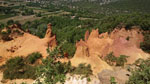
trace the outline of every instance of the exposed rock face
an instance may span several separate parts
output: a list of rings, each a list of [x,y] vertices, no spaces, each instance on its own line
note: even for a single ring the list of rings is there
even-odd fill
[[[88,39],[87,42],[86,42],[82,40],[80,40],[80,41],[76,43],[76,47],[77,47],[75,55],[73,58],[72,60],[71,58],[72,65],[76,66],[81,63],[84,63],[91,64],[91,67],[93,71],[93,75],[94,73],[95,75],[99,72],[104,69],[108,69],[112,70],[112,69],[107,63],[102,60],[101,59],[99,55],[95,53],[99,53],[99,52],[95,50],[98,50],[102,47],[98,47],[102,45],[100,44],[99,44],[97,40],[99,40],[98,37],[98,33],[97,31],[99,30],[93,30]],[[92,47],[94,48],[91,48]]]
[[[113,70],[106,70],[108,69],[104,70],[100,73],[99,72],[98,77],[102,84],[110,84],[110,78],[113,77],[114,77],[116,82],[118,83],[116,84],[125,84],[126,82],[129,78],[129,76],[131,73],[124,69],[112,71]]]
[[[43,38],[48,40],[48,43],[47,43],[49,47],[54,48],[57,44],[56,40],[56,36],[55,35],[54,36],[52,32],[52,28],[51,24],[48,24],[47,26],[47,30],[45,36],[45,38]]]
[[[114,53],[114,55],[118,57],[118,56],[122,55],[131,56],[128,58],[128,62],[129,64],[135,62],[137,59],[142,58],[144,59],[148,57],[150,55],[144,52],[139,48],[140,44],[143,40],[143,36],[141,32],[137,29],[128,30],[124,30],[126,29],[124,28],[120,29],[116,29],[112,32],[110,34],[106,33],[99,34],[98,29],[96,30],[92,30],[92,31],[89,36],[88,31],[85,34],[85,41],[81,40],[75,44],[77,49],[73,59],[71,59],[72,64],[75,66],[77,66],[77,64],[84,63],[91,64],[92,68],[92,69],[94,72],[94,74],[103,70],[104,69],[112,69],[107,63],[100,59],[106,56],[108,54],[112,52]]]
[[[113,43],[110,48],[110,51],[114,52],[115,57],[116,56],[124,55],[131,56],[128,58],[128,62],[129,64],[134,62],[138,59],[141,58],[145,59],[145,58],[149,57],[149,54],[148,54],[144,52],[140,49],[140,44],[143,40],[143,36],[141,32],[139,31],[141,30],[135,29],[129,30],[125,30],[124,28],[120,30],[115,30],[111,33],[110,38],[113,39]]]
[[[64,84],[101,84],[98,78],[92,77],[90,77],[91,81],[89,82],[88,83],[87,78],[83,78],[83,77],[78,75],[70,76],[68,74]]]
[[[52,35],[52,29],[51,24],[48,24],[47,26],[47,30],[45,36],[45,38],[50,38]]]
[[[27,56],[27,55],[32,53],[35,52],[39,52],[45,57],[47,56],[47,52],[46,49],[48,48],[48,44],[50,48],[52,48],[56,46],[57,45],[56,42],[56,37],[57,36],[53,35],[52,36],[51,27],[52,26],[48,25],[47,34],[46,32],[45,38],[41,39],[35,36],[28,33],[22,31],[24,34],[21,36],[17,36],[19,37],[12,39],[14,40],[3,42],[4,41],[0,41],[0,56],[2,56],[2,59],[0,60],[4,61],[12,57],[17,56]],[[16,29],[18,28],[14,28],[18,26],[10,26],[10,29]],[[2,62],[1,63],[2,65]]]

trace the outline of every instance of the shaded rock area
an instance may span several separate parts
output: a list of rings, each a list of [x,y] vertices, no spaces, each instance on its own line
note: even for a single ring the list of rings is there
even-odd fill
[[[18,33],[11,35],[13,34],[10,34],[10,37],[13,38],[12,40],[8,41],[3,41],[1,38],[0,43],[0,52],[1,60],[0,58],[1,64],[1,65],[8,59],[12,57],[19,56],[26,56],[34,52],[39,52],[44,56],[42,57],[46,57],[47,55],[47,51],[45,50],[49,47],[48,46],[52,49],[53,48],[57,45],[56,40],[56,36],[52,34],[51,30],[51,26],[52,25],[48,24],[47,31],[45,37],[45,38],[40,39],[40,38],[29,33],[22,31],[20,27],[15,24],[16,25],[13,25],[7,28],[8,29],[12,31],[18,31],[24,34],[20,35],[16,34]],[[1,31],[3,31],[7,30],[4,28],[5,29]]]
[[[98,78],[92,77],[88,77],[90,78],[88,82],[88,78],[83,78],[82,76],[76,75],[74,76],[67,76],[67,78],[64,84],[101,84],[101,83]]]
[[[127,63],[130,64],[134,63],[136,60],[140,58],[145,59],[150,55],[146,53],[140,49],[140,44],[143,40],[143,35],[141,31],[137,28],[134,28],[130,30],[126,30],[125,28],[120,28],[122,29],[116,29],[109,34],[107,32],[105,33],[99,34],[99,33],[98,29],[94,30],[90,33],[90,35],[88,30],[85,34],[85,40],[82,40],[82,39],[78,42],[76,44],[76,51],[74,57],[71,59],[72,65],[76,66],[81,63],[84,63],[91,64],[94,75],[95,74],[105,69],[107,69],[112,70],[111,66],[109,66],[105,61],[101,60],[110,53],[113,52],[116,57],[120,57],[118,56],[123,55],[129,56],[128,61]]]
[[[117,82],[117,84],[125,84],[126,82],[129,78],[129,76],[131,73],[124,69],[114,70],[115,71],[110,70],[106,70],[108,69],[104,70],[98,74],[98,77],[101,82],[101,84],[110,84],[111,77],[114,77],[115,78],[115,82]]]

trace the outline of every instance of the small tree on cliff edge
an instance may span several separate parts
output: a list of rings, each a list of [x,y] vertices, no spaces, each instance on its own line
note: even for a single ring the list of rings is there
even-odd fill
[[[62,63],[59,61],[58,60],[59,58],[63,58],[64,57],[63,54],[62,50],[60,48],[62,45],[55,47],[51,52],[48,47],[47,51],[49,55],[48,54],[47,58],[42,61],[43,63],[43,65],[39,67],[38,71],[37,69],[37,74],[39,77],[44,79],[44,81],[40,82],[39,80],[37,84],[41,83],[44,84],[42,83],[47,84],[56,84],[58,82],[64,83],[65,81],[65,74],[68,73],[71,67],[71,63],[70,62],[66,63]]]

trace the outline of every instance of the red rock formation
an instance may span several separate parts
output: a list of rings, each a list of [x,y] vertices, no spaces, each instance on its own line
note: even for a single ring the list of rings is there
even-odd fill
[[[45,38],[49,38],[52,37],[53,33],[52,35],[52,29],[51,24],[48,24],[47,26],[47,30],[45,36]]]
[[[88,40],[89,36],[89,31],[87,30],[85,34],[85,40],[84,38],[85,42]]]
[[[52,34],[52,29],[51,24],[48,24],[47,26],[47,30],[45,36],[44,40],[45,39],[49,39],[48,40],[47,44],[50,45],[48,46],[54,48],[57,44],[56,40],[56,36]]]
[[[115,56],[125,55],[127,56],[131,56],[128,59],[128,63],[132,63],[136,61],[136,60],[140,58],[144,58],[144,59],[148,57],[150,55],[144,52],[139,48],[140,44],[143,40],[143,36],[139,29],[124,30],[126,29],[124,28],[120,29],[116,29],[112,32],[110,34],[106,33],[99,34],[98,29],[96,30],[92,30],[92,31],[89,36],[88,31],[85,34],[85,41],[81,40],[80,41],[76,43],[76,48],[77,48],[76,52],[74,56],[75,57],[71,59],[72,64],[76,66],[77,64],[84,63],[91,64],[92,68],[94,72],[95,73],[99,72],[104,69],[111,69],[111,67],[106,63],[100,59],[104,57],[111,52],[113,52]]]

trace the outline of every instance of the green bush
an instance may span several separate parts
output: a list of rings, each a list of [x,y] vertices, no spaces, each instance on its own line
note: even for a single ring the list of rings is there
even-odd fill
[[[116,62],[116,66],[124,66],[124,65],[127,61],[128,56],[123,55],[119,55],[121,56],[117,58]]]
[[[112,54],[114,53],[112,51],[111,53],[104,57],[104,59],[108,64],[112,66],[113,65],[115,64],[117,66],[125,66],[123,65],[127,62],[127,58],[130,56],[120,55],[120,57],[116,57]]]
[[[8,20],[7,23],[7,25],[11,25],[14,24],[14,20],[10,19],[12,20]]]
[[[32,64],[42,55],[38,53],[32,53],[34,54],[30,54],[27,58],[20,57],[16,57],[9,59],[6,63],[3,68],[4,70],[3,75],[4,79],[12,79],[10,80],[15,79],[36,79],[36,75],[37,65],[32,66],[28,63],[32,63]]]
[[[21,76],[20,72],[21,74],[21,72],[18,71],[22,69],[22,66],[24,66],[23,59],[22,57],[16,57],[14,58],[13,58],[7,61],[6,64],[6,70],[4,72],[4,76],[2,76],[6,79],[15,79]]]
[[[48,54],[49,54],[47,58],[42,60],[43,65],[41,65],[37,71],[38,78],[39,77],[45,78],[44,79],[44,81],[40,82],[41,81],[37,81],[38,83],[39,84],[39,83],[43,84],[41,83],[52,84],[56,84],[58,82],[64,83],[65,82],[66,74],[67,73],[70,71],[71,66],[70,62],[68,63],[62,63],[59,61],[56,60],[63,57],[64,57],[62,52],[61,51],[60,46],[58,46],[53,49],[55,50],[49,51],[51,50],[47,49]]]
[[[84,75],[86,77],[90,76],[91,75],[92,75],[91,65],[89,63],[88,65],[84,64],[79,64],[77,68],[76,66],[72,71],[71,73],[73,74]]]
[[[37,71],[37,76],[40,78],[44,78],[44,81],[40,82],[41,81],[37,80],[38,84],[40,83],[43,84],[41,83],[52,84],[56,84],[58,82],[64,83],[65,82],[66,74],[69,73],[73,74],[77,74],[81,75],[81,74],[87,77],[88,76],[92,74],[91,66],[89,65],[86,66],[85,64],[81,64],[77,67],[73,67],[72,68],[71,63],[72,62],[62,63],[58,60],[64,57],[63,51],[61,49],[62,45],[60,45],[56,47],[55,46],[54,50],[50,51],[51,50],[47,49],[48,54],[49,54],[46,59],[43,59],[42,61],[43,65],[39,66],[38,70]],[[64,44],[63,42],[62,44]]]
[[[144,36],[144,40],[145,41],[141,42],[140,46],[142,50],[148,53],[150,52],[150,33],[145,33]]]
[[[113,55],[113,52],[109,53],[106,57],[105,55],[104,59],[109,65],[114,65],[114,63],[115,63],[117,58]]]
[[[41,15],[42,17],[41,12],[37,13],[36,12],[36,17],[41,17]]]
[[[115,82],[115,77],[110,77],[110,84],[117,84],[116,80]]]
[[[145,60],[141,59],[137,61],[136,64],[136,68],[134,69],[132,69],[131,73],[132,73],[130,77],[129,76],[129,81],[125,84],[150,84],[150,59]]]
[[[23,16],[29,15],[33,15],[34,13],[33,9],[24,9],[24,11],[22,13]]]
[[[1,23],[0,24],[0,32],[2,28],[3,29],[5,26],[5,24]]]
[[[42,56],[39,52],[35,52],[35,53],[30,54],[25,58],[25,62],[28,64],[33,64],[37,61],[36,60],[41,58]]]

